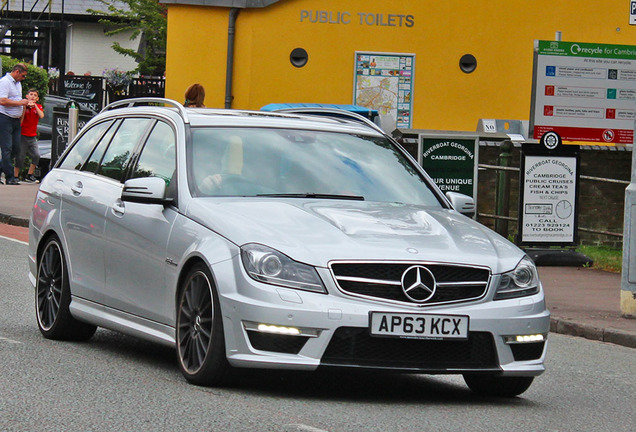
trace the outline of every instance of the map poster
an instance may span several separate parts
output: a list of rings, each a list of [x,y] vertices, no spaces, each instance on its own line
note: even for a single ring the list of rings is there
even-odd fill
[[[525,245],[539,244],[544,245],[571,245],[576,243],[577,214],[578,157],[576,153],[546,153],[524,151],[522,157],[522,172],[519,229],[521,236],[521,243]]]
[[[355,52],[354,98],[353,104],[377,110],[381,116],[389,116],[394,123],[396,128],[411,128],[413,84],[415,61],[415,54],[376,53],[366,52]]]

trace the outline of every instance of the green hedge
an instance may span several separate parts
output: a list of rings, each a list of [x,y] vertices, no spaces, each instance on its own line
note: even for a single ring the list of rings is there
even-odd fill
[[[27,93],[29,89],[33,88],[37,89],[41,100],[43,100],[48,92],[48,85],[49,79],[47,70],[33,65],[25,63],[28,69],[27,76],[22,83],[23,97]],[[15,64],[25,62],[6,56],[0,56],[2,63],[2,76],[11,71]]]

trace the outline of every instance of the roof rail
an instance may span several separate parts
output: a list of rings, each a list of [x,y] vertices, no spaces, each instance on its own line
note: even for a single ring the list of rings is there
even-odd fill
[[[359,114],[350,111],[332,108],[318,107],[295,107],[293,108],[286,108],[273,110],[273,112],[290,113],[294,113],[310,115],[314,115],[330,117],[351,119],[363,123],[368,126],[384,135],[388,134],[369,119]]]
[[[144,97],[142,98],[136,98],[124,99],[113,102],[104,107],[101,112],[103,112],[117,108],[138,106],[142,104],[161,104],[176,108],[184,123],[189,123],[189,119],[186,110],[182,104],[174,100],[165,98]]]

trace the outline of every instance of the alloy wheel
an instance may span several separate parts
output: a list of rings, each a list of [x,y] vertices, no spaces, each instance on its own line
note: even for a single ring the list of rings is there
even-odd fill
[[[37,289],[37,299],[38,319],[42,328],[48,331],[54,324],[59,312],[62,301],[62,293],[64,273],[64,267],[60,248],[56,242],[50,242],[43,253],[39,267]]]
[[[178,330],[179,357],[185,370],[191,374],[195,374],[201,369],[210,349],[213,335],[214,319],[214,310],[212,293],[209,279],[203,272],[197,271],[191,275],[182,295],[179,309]]]

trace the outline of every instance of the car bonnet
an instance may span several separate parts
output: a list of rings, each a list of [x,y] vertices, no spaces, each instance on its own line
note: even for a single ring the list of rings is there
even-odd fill
[[[489,267],[495,273],[512,269],[523,256],[523,252],[505,239],[476,222],[454,211],[437,207],[428,207],[391,203],[291,198],[199,198],[193,200],[187,210],[186,215],[239,246],[249,243],[263,244],[278,250],[295,260],[324,268],[332,260],[392,260],[445,262]]]

